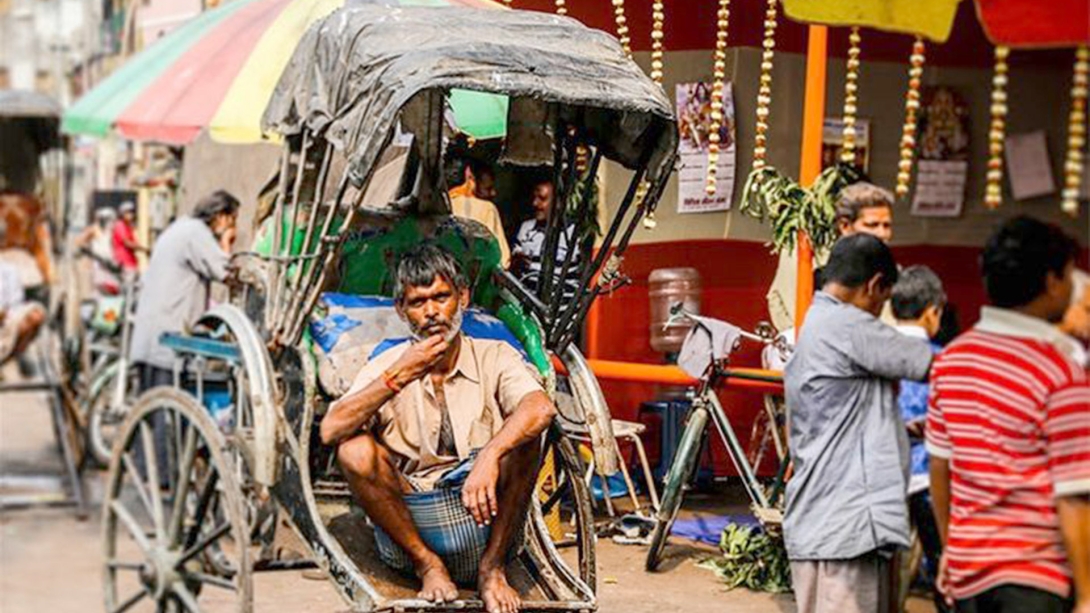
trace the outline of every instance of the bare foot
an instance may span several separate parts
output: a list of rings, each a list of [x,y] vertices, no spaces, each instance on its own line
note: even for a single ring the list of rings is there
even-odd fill
[[[502,566],[491,570],[481,570],[479,577],[479,586],[480,596],[485,606],[486,613],[517,613],[521,603],[519,593],[509,585],[506,575],[505,570]]]
[[[436,561],[416,572],[422,581],[422,587],[417,596],[422,599],[438,603],[457,601],[458,591],[443,563],[436,558]]]

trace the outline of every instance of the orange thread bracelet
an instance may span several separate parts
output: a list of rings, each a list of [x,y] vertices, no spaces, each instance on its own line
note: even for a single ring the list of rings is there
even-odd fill
[[[397,372],[384,371],[382,377],[385,386],[396,394],[401,392],[402,388],[395,380]]]

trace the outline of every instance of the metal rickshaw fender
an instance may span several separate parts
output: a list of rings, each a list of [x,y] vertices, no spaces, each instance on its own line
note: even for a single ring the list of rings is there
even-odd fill
[[[612,427],[612,420],[608,405],[596,377],[578,348],[572,342],[559,357],[568,373],[569,380],[577,405],[583,409],[586,425],[591,441],[596,464],[601,473],[610,475],[620,471],[619,451]]]
[[[251,469],[254,480],[262,486],[269,487],[276,481],[277,459],[277,408],[272,363],[263,339],[254,325],[238,307],[228,304],[221,304],[214,307],[201,317],[199,323],[218,319],[229,328],[239,349],[247,377],[248,389],[239,393],[248,393],[253,415],[253,446],[251,450],[253,462]]]

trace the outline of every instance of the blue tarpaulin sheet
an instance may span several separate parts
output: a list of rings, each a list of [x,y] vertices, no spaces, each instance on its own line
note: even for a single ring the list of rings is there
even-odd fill
[[[677,519],[671,528],[671,535],[714,545],[719,545],[721,535],[726,526],[732,523],[742,526],[759,526],[759,522],[754,517],[747,515],[703,516],[686,519]]]

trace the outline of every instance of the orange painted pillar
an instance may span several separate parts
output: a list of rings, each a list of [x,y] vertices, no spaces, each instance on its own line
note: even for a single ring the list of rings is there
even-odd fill
[[[808,39],[800,171],[800,185],[810,187],[821,172],[822,136],[825,112],[828,31],[826,26],[810,25],[808,29]],[[800,331],[814,291],[813,282],[813,250],[808,237],[800,230],[797,249],[798,261],[796,291],[795,325],[796,335]]]

